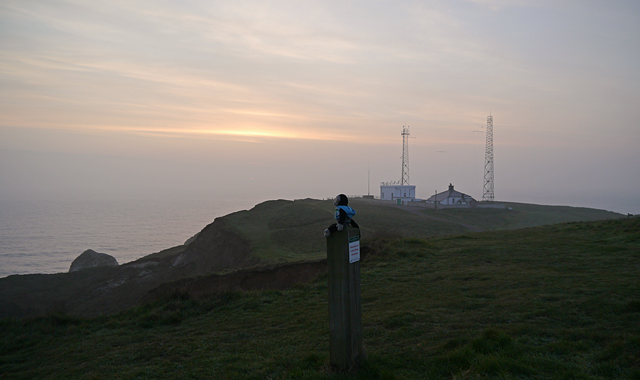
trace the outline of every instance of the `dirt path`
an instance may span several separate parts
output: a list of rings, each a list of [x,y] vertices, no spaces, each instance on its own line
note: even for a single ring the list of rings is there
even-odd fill
[[[456,224],[464,227],[468,229],[472,232],[481,232],[485,231],[482,228],[472,225],[462,223],[449,220],[428,215],[420,211],[423,209],[416,207],[404,206],[390,205],[393,207],[406,211],[410,213],[434,220],[442,222]]]
[[[477,226],[458,222],[432,216],[428,215],[422,212],[423,208],[418,207],[406,206],[399,206],[394,203],[386,201],[382,201],[374,199],[365,199],[359,198],[357,202],[363,202],[371,204],[379,205],[396,208],[422,217],[446,223],[456,224],[462,226],[466,228],[472,232],[482,232],[485,230]]]

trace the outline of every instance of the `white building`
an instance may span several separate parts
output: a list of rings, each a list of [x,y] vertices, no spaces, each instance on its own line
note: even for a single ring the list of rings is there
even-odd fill
[[[398,201],[400,204],[416,200],[415,199],[415,185],[402,185],[390,183],[385,183],[383,182],[380,187],[380,200],[389,200]]]
[[[454,187],[451,183],[448,190],[440,193],[437,193],[426,200],[427,203],[436,203],[440,205],[469,205],[477,202],[470,196],[455,190],[454,191]]]

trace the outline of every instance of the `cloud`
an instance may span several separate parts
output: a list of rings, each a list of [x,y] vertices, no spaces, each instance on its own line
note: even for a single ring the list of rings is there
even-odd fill
[[[552,149],[554,158],[583,162],[586,146],[609,158],[620,150],[631,151],[639,133],[637,128],[640,79],[637,63],[640,58],[638,7],[634,2],[548,2],[484,0],[458,2],[366,1],[265,2],[261,1],[189,1],[183,2],[50,0],[25,2],[6,0],[0,6],[0,125],[23,129],[22,141],[44,150],[36,135],[57,129],[46,142],[73,150],[60,136],[97,147],[102,138],[113,142],[103,150],[119,151],[118,139],[134,146],[123,151],[153,153],[164,150],[191,156],[193,150],[206,153],[209,145],[222,152],[228,145],[259,157],[259,163],[280,155],[277,149],[305,146],[297,152],[307,166],[344,153],[331,146],[348,146],[392,171],[397,153],[382,157],[398,144],[401,125],[411,125],[413,154],[447,149],[448,158],[432,176],[434,182],[449,183],[447,175],[463,177],[459,164],[482,154],[483,137],[473,133],[491,111],[495,116],[496,147],[509,148],[500,161],[527,168],[536,150]],[[563,177],[561,166],[551,178]]]
[[[539,1],[537,2],[529,0],[468,0],[468,1],[490,9],[496,11],[511,7],[523,7],[535,5],[540,3]]]

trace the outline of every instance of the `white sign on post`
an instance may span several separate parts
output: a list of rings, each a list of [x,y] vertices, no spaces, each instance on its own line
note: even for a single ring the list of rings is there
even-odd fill
[[[349,263],[353,263],[359,261],[360,259],[360,245],[359,240],[355,240],[357,241],[350,241],[349,244]]]

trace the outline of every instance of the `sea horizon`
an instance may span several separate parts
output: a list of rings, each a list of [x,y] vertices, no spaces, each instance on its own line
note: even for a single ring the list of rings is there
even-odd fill
[[[245,196],[235,199],[228,197],[157,199],[87,199],[73,200],[69,199],[47,200],[0,200],[0,278],[12,275],[66,273],[75,258],[88,249],[111,255],[122,265],[156,252],[183,244],[215,219],[238,211],[247,210],[262,202],[273,199],[289,199]],[[591,205],[572,207],[598,208]],[[516,203],[534,203],[529,200]]]
[[[0,278],[12,275],[35,274],[51,274],[68,272],[71,262],[87,249],[114,256],[119,264],[130,262],[150,254],[182,244],[217,218],[234,212],[249,209],[265,200],[261,198],[222,199],[213,197],[208,199],[138,200],[38,200],[0,201]]]

